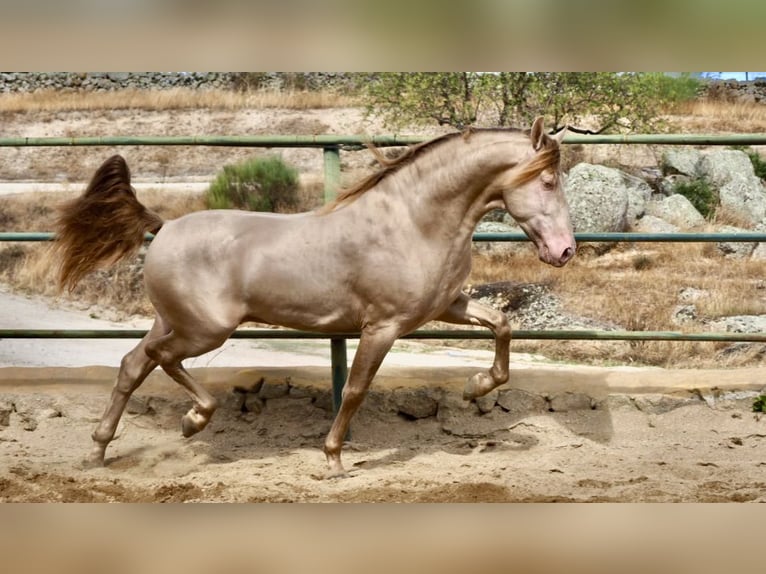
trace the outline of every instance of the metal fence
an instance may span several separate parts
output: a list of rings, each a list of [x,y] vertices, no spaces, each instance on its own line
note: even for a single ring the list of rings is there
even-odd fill
[[[363,136],[204,136],[64,137],[0,138],[0,147],[93,146],[202,146],[288,148],[305,147],[322,149],[324,161],[324,199],[329,202],[335,197],[340,181],[340,151],[361,149],[368,143],[381,147],[410,145],[424,140],[420,137],[389,135],[369,137]],[[766,342],[766,333],[746,333],[568,330],[513,330],[513,339],[625,340]],[[608,135],[580,135],[568,134],[563,144],[632,144],[732,146],[766,145],[766,134],[715,135],[660,134]],[[325,334],[279,329],[239,329],[231,338],[268,339],[330,339],[334,402],[338,404],[347,373],[347,340],[359,337],[358,333]],[[576,233],[575,238],[579,242],[766,242],[766,233]],[[102,339],[141,338],[147,331],[138,329],[108,330],[24,329],[0,329],[0,338],[51,339],[57,338]],[[455,330],[418,330],[404,337],[408,339],[492,339],[490,331]],[[0,241],[50,241],[54,234],[18,231],[0,233]],[[527,241],[526,236],[520,233],[476,233],[473,241]]]

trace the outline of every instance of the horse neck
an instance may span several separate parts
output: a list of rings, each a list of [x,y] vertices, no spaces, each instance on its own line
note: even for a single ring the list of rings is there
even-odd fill
[[[499,174],[517,164],[524,153],[526,138],[516,137],[515,133],[498,132],[472,133],[468,138],[456,137],[396,173],[389,181],[384,180],[380,185],[386,188],[385,192],[401,196],[401,201],[409,205],[411,218],[422,220],[423,225],[432,225],[435,217],[445,229],[462,226],[471,232],[484,214],[488,211],[490,202],[501,197],[500,190],[492,190],[490,184]]]

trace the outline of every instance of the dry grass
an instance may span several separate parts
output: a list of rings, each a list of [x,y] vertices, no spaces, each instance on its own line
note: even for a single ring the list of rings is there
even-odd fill
[[[110,92],[71,92],[52,90],[42,90],[31,93],[16,93],[0,94],[0,113],[56,112],[132,109],[150,110],[154,111],[190,109],[229,110],[275,108],[304,110],[354,106],[358,102],[350,96],[327,91],[280,91],[268,90],[241,92],[215,89],[197,90],[186,88],[175,88],[164,90],[148,90],[128,89]]]
[[[757,103],[729,102],[710,100],[698,100],[680,103],[668,117],[674,131],[690,133],[762,133],[766,128],[766,106]]]
[[[475,283],[513,280],[524,283],[543,283],[549,285],[568,313],[634,331],[681,331],[696,332],[709,330],[705,323],[724,316],[766,314],[766,295],[764,291],[765,261],[725,258],[710,244],[696,244],[618,244],[603,255],[585,249],[565,268],[557,269],[541,264],[532,250],[501,256],[480,255],[476,257],[471,280]],[[760,363],[763,359],[759,351],[735,354],[724,353],[725,359],[715,352],[730,348],[729,344],[682,342],[515,341],[514,350],[539,353],[552,358],[599,363],[620,363],[683,367],[708,365]],[[683,302],[679,297],[682,291],[690,287],[703,291],[704,295],[696,302],[697,320],[679,325],[673,319],[676,310]]]

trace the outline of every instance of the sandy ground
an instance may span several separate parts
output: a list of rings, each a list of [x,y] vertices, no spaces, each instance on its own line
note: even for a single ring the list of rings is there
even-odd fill
[[[522,390],[528,399],[544,399],[544,408],[522,403],[484,413],[459,397],[465,378],[489,362],[489,353],[403,343],[387,358],[371,393],[353,422],[351,440],[343,452],[348,478],[327,480],[321,446],[331,423],[328,343],[230,341],[218,355],[195,359],[186,365],[220,400],[222,405],[206,430],[187,440],[180,435],[180,418],[189,407],[189,399],[163,373],[157,372],[135,393],[107,455],[105,468],[85,470],[80,463],[90,447],[89,437],[105,405],[121,356],[134,341],[4,341],[0,341],[0,501],[381,501],[392,502],[523,501],[766,501],[766,421],[750,411],[753,398],[764,386],[762,369],[708,371],[589,367],[551,364],[538,357],[513,354],[510,388]],[[43,323],[82,328],[131,326],[92,319],[84,313],[5,293],[2,297],[0,326],[33,328]],[[439,414],[418,420],[401,415],[396,406],[397,394],[421,390],[439,398]],[[243,396],[259,379],[276,388],[289,382],[289,394],[256,400],[243,410]]]

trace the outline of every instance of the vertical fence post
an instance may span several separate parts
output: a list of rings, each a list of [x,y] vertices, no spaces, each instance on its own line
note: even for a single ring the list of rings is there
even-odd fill
[[[340,406],[342,398],[342,391],[345,384],[348,372],[347,355],[347,344],[345,338],[331,338],[332,393],[334,410],[336,413]],[[328,203],[334,200],[340,185],[340,152],[338,146],[323,147],[324,163],[324,202]]]

